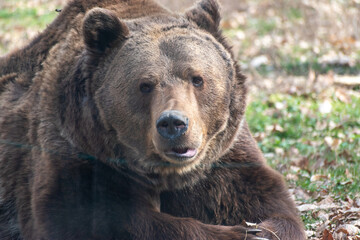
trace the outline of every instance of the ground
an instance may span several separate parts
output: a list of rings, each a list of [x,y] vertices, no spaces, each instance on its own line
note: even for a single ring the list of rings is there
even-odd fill
[[[235,52],[249,80],[250,93],[247,116],[250,127],[270,165],[282,173],[286,179],[297,203],[306,227],[309,239],[360,239],[360,74],[360,2],[356,0],[343,1],[337,0],[308,1],[304,0],[291,1],[259,0],[255,1],[245,0],[236,5],[235,1],[223,0],[224,20],[222,24],[226,34],[233,42]],[[65,2],[60,0],[18,0],[14,1],[6,0],[0,3],[0,55],[20,46],[43,29],[57,14],[56,9],[61,9]],[[184,9],[189,1],[185,1],[178,6],[170,1],[162,0],[163,3],[173,9]]]

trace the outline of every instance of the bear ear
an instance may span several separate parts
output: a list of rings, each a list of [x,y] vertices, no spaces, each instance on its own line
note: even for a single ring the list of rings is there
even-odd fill
[[[116,43],[120,41],[124,41],[127,37],[129,33],[128,27],[122,22],[119,19],[115,14],[115,13],[109,10],[101,8],[94,8],[85,15],[83,23],[83,31],[85,44],[88,50],[93,52],[102,53],[108,48],[112,46]]]
[[[186,12],[185,15],[188,19],[194,22],[201,28],[211,33],[214,33],[218,31],[219,25],[221,18],[219,8],[220,8],[218,3],[217,0],[201,0],[196,6]]]

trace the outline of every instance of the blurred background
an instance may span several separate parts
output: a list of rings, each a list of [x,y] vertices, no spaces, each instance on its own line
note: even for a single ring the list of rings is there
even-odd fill
[[[223,19],[221,24],[225,34],[232,44],[235,55],[248,79],[249,91],[247,117],[252,132],[270,165],[283,174],[297,203],[306,227],[309,239],[360,239],[360,0],[221,0]],[[66,4],[66,0],[0,0],[0,56],[22,46],[50,23],[58,14],[54,9],[61,9]],[[171,10],[182,11],[193,5],[195,1],[158,0]]]

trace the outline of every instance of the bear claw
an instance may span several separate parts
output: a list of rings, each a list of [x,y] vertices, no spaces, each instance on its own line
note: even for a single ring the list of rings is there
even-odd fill
[[[262,231],[261,229],[247,229],[247,232],[253,234],[254,234],[258,233]]]

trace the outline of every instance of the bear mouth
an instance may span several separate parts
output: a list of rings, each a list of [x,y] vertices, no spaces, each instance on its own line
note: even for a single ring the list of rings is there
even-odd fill
[[[194,157],[197,153],[197,149],[193,148],[173,148],[170,150],[165,152],[165,153],[168,157],[181,159],[184,160],[190,159]]]

